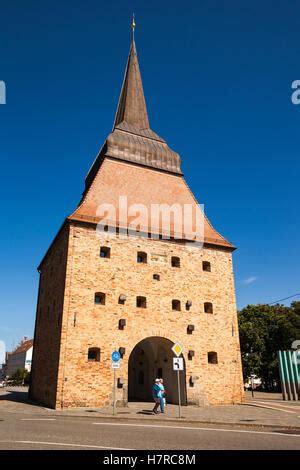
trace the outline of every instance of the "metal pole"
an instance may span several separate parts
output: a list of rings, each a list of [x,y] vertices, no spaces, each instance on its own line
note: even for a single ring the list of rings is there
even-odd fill
[[[288,360],[288,364],[291,380],[291,387],[293,400],[297,400],[298,399],[297,394],[296,380],[295,379],[293,365],[292,354],[290,350],[288,350],[287,353]]]
[[[292,359],[294,370],[294,374],[296,379],[297,395],[297,399],[300,400],[300,366],[299,368],[300,360],[300,352],[297,350],[292,353]]]
[[[279,370],[281,382],[282,394],[284,402],[286,399],[287,401],[287,393],[285,379],[284,372],[284,368],[282,356],[282,351],[278,351],[279,365]]]
[[[298,350],[294,352],[296,372],[297,377],[298,387],[298,400],[300,400],[300,351]]]
[[[290,402],[292,399],[291,387],[290,380],[290,376],[288,367],[287,362],[287,356],[286,351],[282,351],[283,357],[284,366],[286,382],[286,387],[287,391],[288,399]]]
[[[251,375],[251,390],[252,396],[254,399],[254,379]]]
[[[179,418],[181,418],[181,402],[180,385],[180,379],[179,370],[177,370],[177,376],[178,388],[178,392],[179,408],[178,407],[179,414]]]
[[[114,367],[114,376],[113,393],[113,415],[115,415],[115,406],[116,390],[116,370]]]

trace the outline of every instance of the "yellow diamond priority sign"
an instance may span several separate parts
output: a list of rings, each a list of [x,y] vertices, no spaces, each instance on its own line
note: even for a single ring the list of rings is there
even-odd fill
[[[178,357],[180,356],[183,350],[183,348],[180,343],[179,344],[178,342],[174,344],[172,348],[173,353]]]

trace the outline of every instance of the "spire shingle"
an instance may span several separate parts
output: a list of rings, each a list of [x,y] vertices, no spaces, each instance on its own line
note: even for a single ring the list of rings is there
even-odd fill
[[[121,92],[117,111],[114,124],[114,128],[118,127],[118,125],[124,122],[138,129],[144,130],[145,129],[149,129],[149,123],[143,88],[134,39],[132,41]]]

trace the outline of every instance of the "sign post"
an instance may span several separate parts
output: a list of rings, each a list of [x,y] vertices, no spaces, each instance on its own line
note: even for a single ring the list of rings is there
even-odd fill
[[[179,343],[175,343],[172,348],[173,353],[177,356],[173,358],[173,370],[177,371],[177,375],[178,395],[178,406],[179,404],[178,411],[178,415],[180,419],[181,417],[181,403],[180,382],[180,370],[183,370],[183,358],[179,357],[182,353],[183,349],[181,345]]]
[[[254,374],[251,374],[251,394],[253,398],[254,396]]]
[[[113,417],[115,414],[116,397],[116,370],[114,367],[113,371],[114,375],[113,394]]]
[[[178,392],[179,407],[178,410],[178,417],[181,418],[181,402],[180,385],[180,377],[179,370],[177,370],[177,376]]]
[[[112,367],[114,372],[113,385],[113,415],[117,414],[116,413],[116,369],[120,368],[120,359],[121,357],[119,352],[118,351],[114,351],[112,354]]]

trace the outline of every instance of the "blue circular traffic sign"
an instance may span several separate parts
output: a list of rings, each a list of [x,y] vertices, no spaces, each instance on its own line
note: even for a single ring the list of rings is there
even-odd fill
[[[113,361],[116,362],[118,362],[120,360],[121,356],[119,352],[118,351],[114,351],[112,354],[112,356],[111,356]]]

